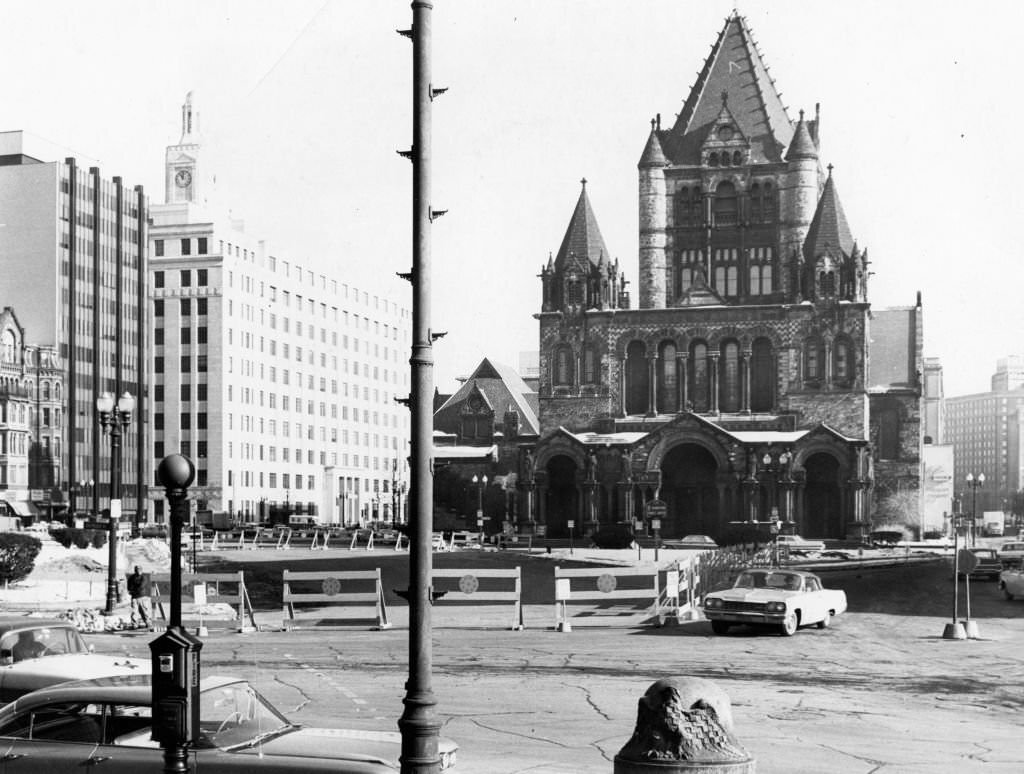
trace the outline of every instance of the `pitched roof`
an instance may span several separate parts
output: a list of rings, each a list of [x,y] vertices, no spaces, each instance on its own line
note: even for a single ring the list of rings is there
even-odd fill
[[[672,129],[662,133],[661,139],[666,155],[676,164],[699,164],[701,145],[721,112],[724,94],[738,126],[751,143],[751,162],[779,162],[793,135],[794,128],[743,17],[734,12],[727,20],[692,88]]]
[[[598,266],[602,255],[607,256],[608,252],[606,247],[586,192],[586,179],[581,181],[582,189],[568,227],[557,254],[554,265],[557,270],[564,269],[570,262],[588,260],[591,265]]]
[[[853,253],[855,244],[833,180],[830,167],[828,177],[821,195],[805,241],[805,255],[810,260],[825,253],[837,257],[850,257]]]
[[[509,366],[484,358],[473,372],[459,388],[434,414],[434,427],[443,430],[446,426],[457,427],[459,419],[459,408],[474,392],[479,391],[494,412],[496,421],[500,424],[509,405],[519,413],[521,435],[539,434],[539,424],[537,411],[530,398],[536,395],[514,369]]]
[[[801,111],[799,120],[792,140],[785,157],[787,161],[797,159],[817,159],[819,154],[812,138],[807,124],[803,118],[803,111]]]
[[[652,124],[652,129],[638,165],[641,167],[657,167],[666,165],[667,161],[658,138],[657,131]]]

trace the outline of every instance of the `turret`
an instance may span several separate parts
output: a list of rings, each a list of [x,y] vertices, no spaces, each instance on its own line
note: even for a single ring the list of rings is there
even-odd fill
[[[818,151],[801,109],[799,119],[786,155],[787,171],[780,186],[779,197],[781,228],[782,253],[792,255],[793,250],[803,245],[818,203]],[[796,295],[798,288],[786,287],[782,289],[790,298]],[[792,275],[783,273],[784,281]]]
[[[667,267],[666,258],[666,235],[667,219],[665,169],[667,161],[658,138],[657,120],[652,120],[650,135],[638,165],[639,175],[639,260],[640,308],[666,308]]]

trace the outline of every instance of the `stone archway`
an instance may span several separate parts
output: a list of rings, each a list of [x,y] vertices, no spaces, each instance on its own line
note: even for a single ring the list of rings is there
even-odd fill
[[[718,489],[716,484],[718,465],[711,452],[700,444],[685,443],[675,446],[666,453],[661,465],[662,477],[660,497],[667,503],[667,515],[662,527],[662,535],[667,538],[678,538],[688,534],[707,534],[715,537],[720,530]]]
[[[583,527],[580,514],[580,502],[576,461],[572,457],[562,454],[557,454],[548,461],[546,467],[548,483],[546,493],[545,511],[547,536],[553,538],[569,538],[568,520],[574,520],[575,524],[574,530],[576,535],[580,535]]]
[[[831,454],[819,452],[808,457],[803,464],[806,475],[804,489],[804,513],[801,528],[805,537],[812,538],[840,539],[844,537],[842,521],[842,507],[840,484],[840,462]]]

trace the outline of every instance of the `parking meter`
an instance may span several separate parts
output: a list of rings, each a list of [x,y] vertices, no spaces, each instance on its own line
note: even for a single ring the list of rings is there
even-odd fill
[[[164,746],[186,746],[197,740],[199,735],[200,701],[199,684],[200,680],[199,655],[202,645],[201,641],[181,628],[173,628],[150,643],[152,666],[153,708],[152,739]]]

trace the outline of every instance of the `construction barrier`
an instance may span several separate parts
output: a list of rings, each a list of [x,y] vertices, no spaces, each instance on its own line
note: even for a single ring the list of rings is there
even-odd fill
[[[660,571],[656,565],[631,567],[566,569],[555,566],[555,629],[569,633],[572,629],[571,617],[598,625],[622,624],[637,625],[652,623],[659,626],[670,616],[675,616],[679,596],[662,598],[659,581]],[[585,603],[586,609],[570,617],[570,603]],[[629,579],[625,584],[620,588],[623,579]]]
[[[355,530],[353,533],[351,542],[349,548],[350,551],[357,550],[358,547],[360,530]],[[374,550],[374,535],[372,531],[370,531],[367,540],[366,551]]]
[[[451,602],[511,602],[513,606],[511,630],[521,630],[525,628],[523,618],[521,568],[517,567],[509,570],[465,569],[432,569],[431,574],[434,592],[444,592],[443,596],[439,595],[434,604],[439,605]],[[510,581],[512,586],[511,591],[493,587],[502,585],[501,581]],[[479,579],[486,579],[482,585]]]
[[[374,621],[374,628],[379,630],[390,628],[381,580],[380,568],[369,571],[321,571],[299,572],[285,570],[283,574],[283,629],[288,630],[300,627],[296,621],[309,622],[316,621],[315,628],[349,627],[360,622]],[[375,618],[365,615],[365,606],[375,605]],[[306,609],[297,609],[296,605],[305,605]]]
[[[193,623],[198,627],[210,628],[212,624],[220,628],[233,629],[242,632],[257,630],[253,608],[246,589],[243,571],[235,573],[182,573],[182,624]],[[169,620],[165,608],[170,602],[170,574],[153,574],[151,578],[151,593],[155,610],[163,621]],[[229,617],[221,610],[217,609],[222,606],[230,606],[234,613]],[[197,593],[196,585],[205,587]],[[166,598],[163,592],[166,588],[167,592]]]

